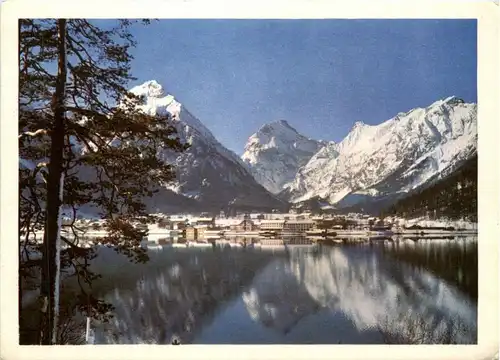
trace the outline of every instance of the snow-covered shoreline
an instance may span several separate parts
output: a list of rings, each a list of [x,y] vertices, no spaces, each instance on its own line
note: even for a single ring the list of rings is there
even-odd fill
[[[436,220],[432,220],[426,217],[419,217],[421,218],[405,219],[398,219],[398,223],[402,226],[409,227],[413,226],[430,227],[443,228],[452,227],[455,229],[459,229],[474,230],[477,232],[478,227],[478,223],[462,220],[450,220],[445,218]]]

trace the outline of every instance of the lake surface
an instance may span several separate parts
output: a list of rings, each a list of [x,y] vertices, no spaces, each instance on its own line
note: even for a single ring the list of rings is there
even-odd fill
[[[95,344],[125,343],[170,344],[175,337],[185,344],[308,344],[437,343],[477,343],[477,239],[468,237],[451,240],[428,240],[374,241],[370,243],[258,248],[231,248],[227,247],[187,248],[165,247],[149,251],[150,261],[146,264],[133,264],[104,247],[95,261],[93,267],[104,276],[94,288],[98,295],[115,306],[114,317],[106,324],[93,324]]]

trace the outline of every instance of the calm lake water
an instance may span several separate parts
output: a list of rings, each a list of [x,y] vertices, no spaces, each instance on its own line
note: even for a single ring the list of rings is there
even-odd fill
[[[96,344],[128,343],[170,344],[174,336],[184,344],[306,344],[435,343],[477,343],[477,242],[475,238],[457,238],[453,240],[383,241],[353,245],[341,244],[330,246],[288,246],[280,248],[164,248],[149,251],[151,260],[146,264],[133,264],[104,247],[95,261],[95,270],[104,276],[94,288],[98,295],[115,306],[114,316],[108,324],[93,324]]]

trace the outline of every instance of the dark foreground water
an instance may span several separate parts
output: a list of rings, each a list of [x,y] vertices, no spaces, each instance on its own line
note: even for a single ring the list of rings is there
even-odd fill
[[[285,249],[171,248],[150,251],[151,261],[145,265],[133,265],[104,248],[96,263],[105,279],[96,287],[100,296],[115,306],[115,315],[108,324],[92,324],[95,331],[95,343],[128,343],[170,344],[174,336],[184,344],[249,344],[324,343],[337,344],[402,343],[477,343],[477,243],[473,238],[456,240],[383,242],[370,244],[311,247],[289,247]]]
[[[477,343],[477,241],[473,238],[456,238],[452,240],[381,240],[356,244],[335,244],[331,246],[289,246],[278,248],[178,248],[166,247],[149,251],[150,261],[145,264],[132,264],[111,249],[102,248],[93,264],[93,270],[101,274],[103,278],[93,285],[95,294],[115,307],[110,323],[92,323],[95,344],[171,344],[173,337],[185,344],[297,344],[446,343]],[[75,331],[83,338],[85,326],[81,318]]]

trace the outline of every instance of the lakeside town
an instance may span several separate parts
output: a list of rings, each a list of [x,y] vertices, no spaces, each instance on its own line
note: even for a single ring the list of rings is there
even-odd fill
[[[246,245],[247,239],[252,239],[251,244],[268,245],[282,245],[291,239],[298,243],[310,244],[318,241],[327,240],[342,242],[344,238],[387,239],[395,236],[406,237],[444,237],[477,234],[477,223],[455,221],[451,222],[425,220],[415,221],[394,217],[380,218],[364,214],[354,213],[343,215],[322,215],[309,212],[298,212],[292,211],[288,213],[242,213],[228,218],[222,211],[219,215],[200,214],[196,216],[190,214],[158,215],[159,221],[154,224],[136,224],[137,227],[147,231],[147,235],[144,239],[145,243],[152,245],[195,246],[208,246],[218,243],[241,245]],[[85,239],[98,239],[107,235],[100,220],[94,219],[79,219],[80,236]]]

